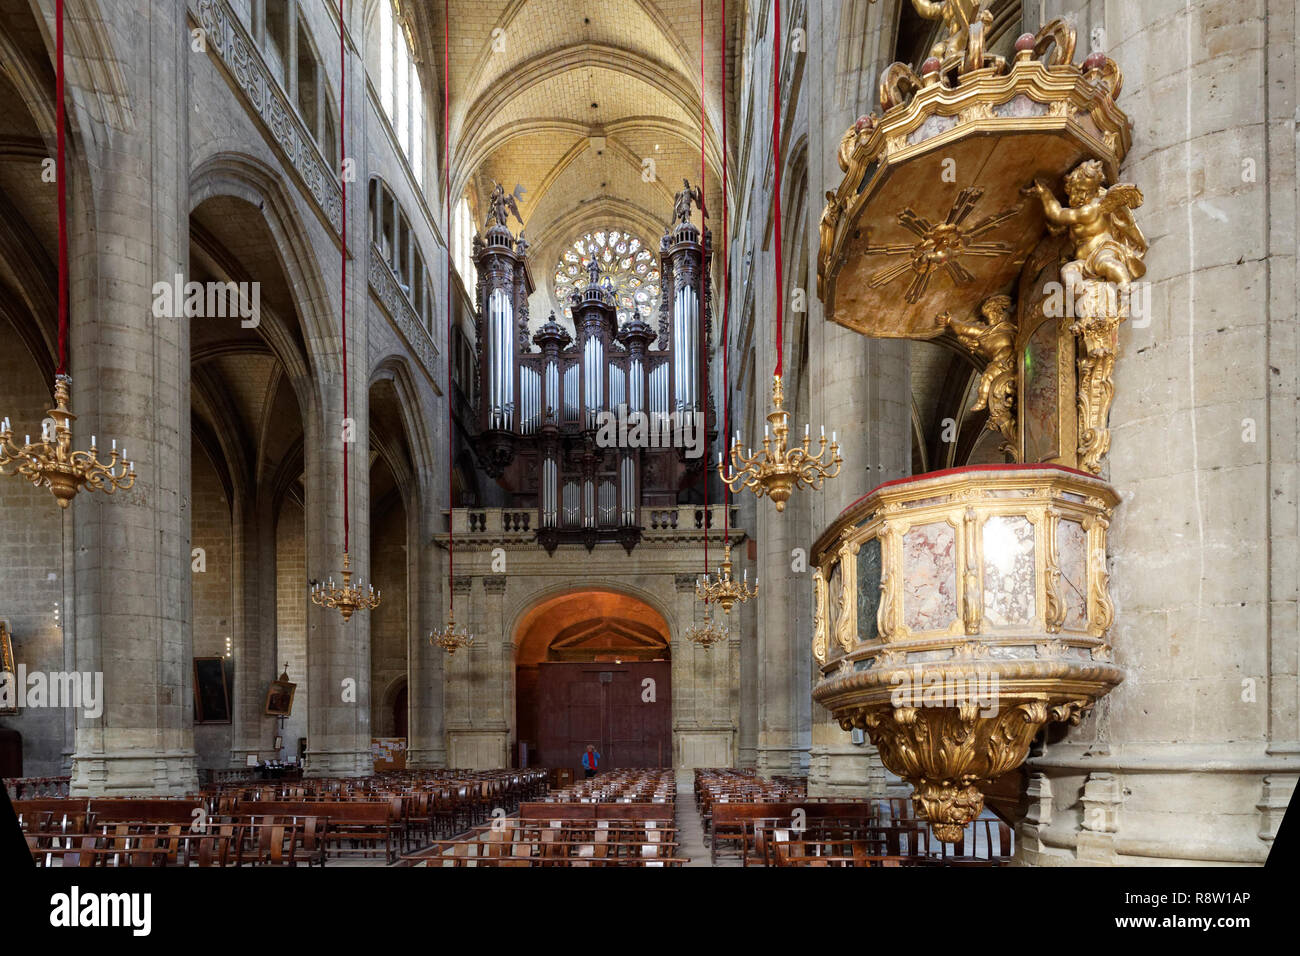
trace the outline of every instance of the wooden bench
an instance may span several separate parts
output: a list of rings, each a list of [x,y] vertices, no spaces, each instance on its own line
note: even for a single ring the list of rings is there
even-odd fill
[[[380,801],[355,801],[323,800],[296,802],[272,801],[238,801],[234,811],[236,816],[279,817],[294,819],[319,818],[327,822],[323,829],[322,841],[328,855],[351,853],[369,854],[382,849],[386,860],[391,863],[396,860],[402,836],[402,818],[401,801],[391,799]]]

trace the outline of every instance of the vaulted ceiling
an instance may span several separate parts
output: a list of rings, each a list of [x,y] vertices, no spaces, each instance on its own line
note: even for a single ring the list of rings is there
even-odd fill
[[[524,190],[520,204],[535,279],[543,295],[532,314],[553,306],[550,277],[563,249],[588,230],[619,228],[655,247],[671,216],[673,197],[684,177],[697,184],[701,177],[701,125],[705,158],[705,197],[712,227],[720,236],[722,123],[721,0],[703,2],[703,86],[701,82],[701,3],[694,0],[450,0],[451,196],[468,196],[480,229],[493,181]],[[443,65],[443,2],[409,5],[431,88],[440,90]],[[745,5],[735,0],[728,5],[728,74],[736,76],[734,52]]]

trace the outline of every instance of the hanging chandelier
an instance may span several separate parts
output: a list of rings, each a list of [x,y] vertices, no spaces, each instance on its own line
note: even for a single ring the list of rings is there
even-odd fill
[[[713,612],[709,608],[707,620],[690,624],[684,634],[686,639],[707,651],[714,645],[728,640],[731,635],[730,627],[726,624],[720,624],[714,620]]]
[[[133,487],[136,477],[133,463],[125,459],[125,449],[119,451],[114,439],[108,463],[99,462],[97,440],[93,435],[89,451],[72,451],[71,422],[77,417],[68,409],[70,377],[60,373],[55,380],[55,408],[48,410],[41,441],[33,443],[28,435],[23,446],[16,446],[12,440],[12,425],[7,417],[0,424],[0,473],[26,478],[36,486],[49,488],[61,508],[67,508],[80,489],[101,490],[110,495]],[[16,465],[13,473],[3,470],[10,465]]]
[[[731,546],[728,542],[725,548],[725,555],[723,563],[718,569],[715,579],[706,574],[696,581],[696,597],[708,603],[714,603],[722,607],[725,614],[729,614],[733,604],[746,601],[757,596],[758,589],[757,584],[751,588],[747,583],[747,570],[742,576],[742,581],[735,581],[732,576]]]
[[[71,379],[67,373],[68,349],[67,235],[65,161],[65,76],[63,46],[63,0],[56,0],[56,178],[58,185],[58,363],[54,389],[55,408],[49,409],[42,425],[41,440],[33,444],[29,433],[22,448],[13,443],[12,425],[6,416],[0,424],[0,474],[29,479],[36,487],[46,487],[52,492],[60,507],[66,509],[80,490],[101,490],[110,495],[134,487],[136,476],[134,466],[113,440],[110,460],[105,464],[99,461],[96,437],[92,436],[90,450],[72,450],[71,424],[76,417],[69,408]],[[12,472],[4,471],[9,464],[16,466]]]
[[[448,613],[447,624],[441,628],[435,628],[430,634],[428,639],[431,646],[442,648],[451,656],[459,649],[467,648],[473,645],[475,638],[463,625],[457,626],[454,619],[454,609]]]
[[[372,610],[380,604],[381,592],[372,586],[352,586],[353,573],[350,567],[350,555],[346,550],[343,555],[342,585],[336,587],[332,578],[327,581],[314,584],[311,589],[311,600],[318,606],[339,611],[345,624],[357,610]]]
[[[825,459],[827,441],[822,427],[818,455],[812,455],[809,429],[806,424],[802,445],[788,446],[789,414],[784,405],[783,383],[783,250],[781,232],[781,160],[780,131],[782,115],[780,88],[781,67],[780,62],[781,0],[775,0],[773,44],[773,117],[772,144],[775,170],[774,183],[774,237],[776,297],[775,306],[775,343],[776,359],[772,391],[773,409],[767,416],[761,455],[742,454],[739,433],[735,437],[730,453],[731,477],[725,475],[723,457],[719,455],[718,469],[723,481],[732,492],[743,486],[760,498],[765,495],[771,498],[778,512],[782,512],[793,491],[803,486],[818,491],[825,481],[838,475],[843,462],[834,431],[830,443],[830,460]]]
[[[311,601],[322,608],[339,610],[345,625],[357,610],[372,610],[381,604],[381,592],[372,586],[353,585],[350,561],[350,545],[349,444],[345,439],[342,450],[343,520],[344,525],[342,587],[336,587],[331,577],[328,582],[312,584]],[[341,346],[343,419],[348,420],[348,391],[347,308],[347,178],[340,175],[341,195]],[[346,35],[343,0],[339,1],[340,35],[340,137],[341,154],[346,157],[346,84],[347,78]]]
[[[792,447],[788,446],[789,414],[784,407],[782,379],[778,373],[773,380],[773,411],[768,414],[761,451],[757,455],[749,451],[742,454],[739,433],[735,436],[730,452],[730,475],[725,474],[723,456],[719,455],[718,470],[723,481],[732,492],[744,487],[754,492],[760,498],[766,495],[771,498],[779,512],[784,511],[785,504],[795,489],[803,487],[818,491],[826,480],[838,476],[843,462],[834,431],[829,442],[830,458],[826,458],[828,442],[822,427],[817,455],[811,452],[810,428],[806,425],[802,443]]]

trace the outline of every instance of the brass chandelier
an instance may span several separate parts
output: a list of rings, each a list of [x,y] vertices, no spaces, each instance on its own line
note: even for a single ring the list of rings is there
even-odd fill
[[[125,449],[118,451],[116,439],[112,443],[111,456],[107,463],[99,462],[97,440],[93,435],[89,451],[72,450],[71,423],[77,417],[68,409],[70,377],[60,373],[55,380],[55,408],[48,410],[41,441],[33,443],[28,435],[23,446],[16,446],[12,440],[12,425],[7,417],[0,424],[0,473],[27,478],[36,486],[49,488],[61,508],[66,509],[80,490],[101,490],[108,494],[132,488],[136,478],[133,462],[126,460]],[[8,465],[15,465],[14,472],[4,472]]]
[[[454,620],[454,610],[449,611],[447,624],[441,628],[435,628],[430,634],[428,639],[431,646],[439,647],[445,650],[449,655],[453,655],[458,649],[471,647],[474,642],[474,636],[462,625],[458,628]]]
[[[823,428],[819,440],[819,449],[816,455],[811,454],[810,428],[806,425],[802,443],[788,447],[789,413],[784,407],[782,379],[778,373],[773,380],[773,411],[768,413],[761,453],[742,453],[739,433],[735,436],[730,452],[731,476],[725,474],[723,458],[719,456],[718,469],[720,477],[732,492],[744,487],[752,491],[760,498],[765,495],[771,498],[778,512],[782,512],[794,489],[805,487],[818,491],[826,480],[838,476],[843,462],[834,431],[829,442],[830,459],[825,458],[828,442]]]
[[[731,546],[728,542],[725,547],[725,557],[714,578],[707,574],[701,576],[696,583],[696,594],[698,599],[721,606],[725,614],[729,614],[733,604],[746,601],[757,596],[758,586],[750,587],[747,582],[747,571],[743,574],[741,582],[732,578]]]
[[[353,572],[350,567],[350,554],[345,551],[343,556],[342,585],[337,587],[331,577],[328,581],[314,584],[311,589],[311,598],[314,604],[324,608],[339,610],[345,624],[357,610],[373,610],[381,602],[381,592],[370,585],[365,587],[352,585]]]
[[[686,639],[707,651],[715,644],[721,643],[729,639],[731,634],[729,625],[716,622],[710,608],[707,619],[703,621],[694,623],[687,628],[684,635]]]
[[[0,424],[0,474],[26,478],[37,487],[46,487],[52,492],[60,507],[66,509],[78,492],[101,490],[108,494],[133,488],[136,477],[133,463],[126,458],[125,448],[119,452],[116,440],[112,442],[111,456],[107,464],[99,461],[96,437],[92,436],[90,450],[72,450],[71,423],[77,418],[69,409],[71,377],[67,374],[69,332],[67,270],[68,261],[65,162],[65,73],[63,47],[63,1],[56,0],[56,179],[58,187],[58,360],[54,391],[55,407],[48,410],[39,442],[33,443],[29,434],[21,448],[13,443],[12,425],[6,416]],[[4,471],[9,464],[16,466],[12,472]]]

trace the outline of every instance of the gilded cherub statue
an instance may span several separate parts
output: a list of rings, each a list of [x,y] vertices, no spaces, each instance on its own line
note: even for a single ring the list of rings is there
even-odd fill
[[[1074,322],[1069,329],[1079,337],[1079,455],[1081,467],[1098,475],[1109,444],[1108,416],[1114,390],[1112,376],[1118,345],[1118,326],[1130,314],[1131,284],[1146,273],[1143,257],[1148,245],[1130,212],[1142,204],[1142,192],[1133,184],[1121,183],[1105,187],[1103,166],[1096,160],[1086,160],[1074,168],[1064,179],[1069,206],[1062,206],[1046,183],[1037,180],[1028,191],[1038,193],[1051,231],[1058,233],[1068,228],[1075,258],[1061,268],[1062,283]]]
[[[981,18],[981,0],[912,0],[915,10],[921,17],[931,20],[942,20],[948,34],[931,48],[930,54],[946,65],[963,58],[966,51],[971,25]]]
[[[971,411],[989,410],[988,429],[1000,431],[1005,440],[1000,449],[1016,457],[1016,422],[1014,411],[1017,388],[1016,347],[1017,327],[1012,317],[1011,298],[1006,295],[995,295],[985,300],[979,309],[984,321],[965,322],[945,313],[946,321],[964,347],[988,361],[981,378],[976,402]]]
[[[1142,257],[1148,249],[1146,240],[1134,221],[1130,210],[1142,206],[1143,195],[1137,186],[1124,182],[1105,188],[1102,164],[1096,160],[1086,160],[1074,168],[1064,179],[1069,206],[1062,206],[1049,186],[1038,179],[1030,189],[1038,194],[1051,230],[1055,233],[1068,228],[1076,259],[1061,269],[1063,277],[1075,290],[1087,280],[1100,280],[1112,283],[1125,296],[1132,281],[1142,277],[1146,271]]]

